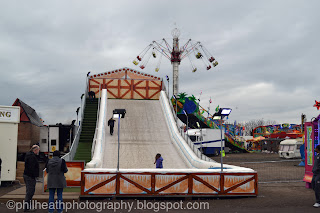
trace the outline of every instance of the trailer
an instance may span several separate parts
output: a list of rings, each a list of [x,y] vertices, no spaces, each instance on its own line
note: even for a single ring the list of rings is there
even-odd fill
[[[39,142],[40,150],[40,158],[48,158],[52,156],[53,152],[57,150],[61,152],[60,153],[64,154],[68,152],[72,144],[72,142],[74,138],[74,134],[77,128],[78,127],[72,124],[70,125],[57,124],[55,125],[43,126],[40,130],[40,144]]]
[[[221,140],[222,142],[222,150],[226,149],[225,146],[224,132],[221,137],[221,130],[219,129],[204,128],[200,129],[191,129],[187,130],[187,133],[190,139],[193,143],[203,154],[208,155],[219,155],[219,154],[221,150]],[[230,150],[228,149],[224,151],[228,152]]]
[[[300,148],[303,144],[303,139],[301,138],[298,138],[294,139],[287,139],[281,142],[280,143],[279,152],[279,156],[282,158],[287,158],[285,159],[294,158],[301,158],[300,149]]]
[[[16,156],[17,151],[18,131],[18,125],[20,121],[20,107],[4,106],[0,106],[0,186],[1,182],[5,182],[14,181],[16,178],[16,166],[17,154]]]

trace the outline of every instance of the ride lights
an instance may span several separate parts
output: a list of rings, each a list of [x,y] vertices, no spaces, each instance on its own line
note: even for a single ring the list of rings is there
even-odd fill
[[[228,108],[222,108],[221,115],[227,116],[231,113],[232,109]]]
[[[213,118],[211,119],[215,120],[219,120],[223,117],[219,116],[213,116]]]
[[[113,118],[120,118],[118,117],[123,118],[124,118],[126,113],[126,109],[114,109],[113,112]]]
[[[232,109],[230,108],[219,108],[219,110],[214,114],[212,119],[217,120],[223,119],[224,117],[229,116],[230,112],[231,114]]]

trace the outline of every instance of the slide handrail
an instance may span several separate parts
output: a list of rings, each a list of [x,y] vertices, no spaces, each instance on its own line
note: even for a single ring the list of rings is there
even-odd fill
[[[95,136],[92,147],[92,160],[86,164],[86,168],[101,168],[103,164],[103,159],[105,143],[105,139],[107,130],[107,89],[103,89],[101,93],[101,99],[99,105],[99,112],[97,120],[97,124],[98,124],[95,132]]]
[[[61,157],[66,161],[73,161],[74,158],[77,150],[80,138],[80,137],[82,130],[82,125],[84,117],[84,112],[86,105],[86,99],[88,92],[88,83],[89,81],[87,77],[86,82],[86,87],[84,95],[81,98],[81,104],[80,109],[81,107],[81,112],[79,122],[80,120],[80,125],[79,125],[75,135],[74,139],[70,148],[69,152],[63,156]],[[76,125],[78,125],[77,123]]]
[[[101,94],[101,84],[99,84],[99,96],[100,98],[98,98],[98,105],[97,114],[96,118],[97,116],[95,131],[93,140],[91,152],[91,156],[95,155],[94,154],[94,152],[96,141],[98,130],[97,132],[99,121],[99,116],[100,108]]]

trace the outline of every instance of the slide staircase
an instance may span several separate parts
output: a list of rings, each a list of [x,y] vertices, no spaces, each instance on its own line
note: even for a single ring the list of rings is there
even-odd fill
[[[92,144],[95,132],[97,118],[98,102],[98,98],[92,99],[87,98],[86,101],[86,107],[84,111],[84,117],[82,125],[82,131],[80,137],[78,147],[75,156],[73,160],[83,160],[88,163],[91,159],[91,152]]]

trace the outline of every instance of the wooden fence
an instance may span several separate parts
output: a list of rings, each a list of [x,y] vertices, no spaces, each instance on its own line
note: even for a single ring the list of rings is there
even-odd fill
[[[154,196],[162,196],[166,195],[185,196],[205,196],[257,196],[258,192],[257,183],[257,173],[209,173],[207,172],[203,173],[199,172],[195,173],[181,172],[147,172],[118,172],[114,171],[106,172],[94,172],[86,170],[82,171],[81,196]]]

